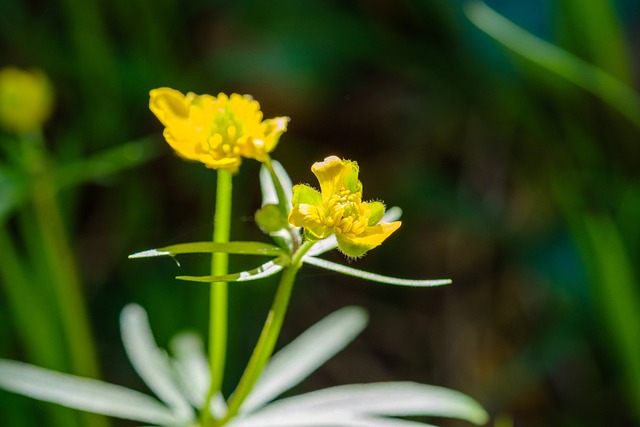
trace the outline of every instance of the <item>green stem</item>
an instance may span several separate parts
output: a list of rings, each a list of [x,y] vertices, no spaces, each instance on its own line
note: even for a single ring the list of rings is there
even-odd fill
[[[75,374],[96,378],[99,374],[96,351],[94,346],[95,342],[89,326],[89,319],[82,293],[82,288],[73,253],[67,235],[60,207],[58,203],[54,177],[49,168],[43,141],[39,132],[21,136],[26,169],[32,177],[31,194],[37,224],[41,234],[43,250],[52,279],[54,294],[63,329],[72,367]],[[98,427],[107,426],[106,418],[91,415],[86,417],[87,425]]]
[[[303,257],[315,242],[305,242],[293,256],[290,264],[285,270],[281,278],[276,295],[260,336],[249,362],[237,387],[229,402],[227,414],[219,425],[223,425],[237,414],[242,404],[253,388],[272,354],[282,326],[289,302],[296,275],[302,264]]]
[[[202,425],[206,426],[210,415],[209,407],[212,398],[221,391],[225,365],[227,338],[228,287],[226,282],[212,282],[210,288],[210,314],[209,337],[209,360],[211,375],[211,381],[207,398],[202,414]],[[219,169],[217,173],[217,187],[214,220],[213,241],[217,243],[225,243],[229,241],[230,231],[232,200],[232,173],[225,169]],[[212,254],[211,263],[211,275],[226,275],[228,270],[228,253],[217,252]]]

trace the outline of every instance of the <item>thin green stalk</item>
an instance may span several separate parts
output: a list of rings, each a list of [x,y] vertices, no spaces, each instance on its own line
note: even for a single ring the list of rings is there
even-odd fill
[[[306,241],[293,256],[290,265],[285,269],[280,281],[277,292],[256,346],[243,375],[234,393],[230,399],[227,413],[220,425],[223,425],[237,414],[242,404],[253,388],[272,354],[280,332],[289,302],[296,275],[302,264],[303,257],[314,243]]]
[[[211,375],[211,382],[205,405],[202,414],[202,424],[205,426],[210,416],[209,407],[212,398],[221,391],[225,365],[227,341],[228,293],[227,282],[212,282],[210,288],[210,313],[209,336],[209,360]],[[224,243],[229,242],[232,204],[232,173],[225,169],[219,169],[217,173],[217,187],[214,220],[213,241],[217,243]],[[213,253],[211,260],[211,275],[226,275],[228,270],[228,253]]]
[[[76,374],[95,378],[99,376],[97,357],[87,312],[82,293],[82,289],[73,253],[67,235],[60,207],[58,203],[55,181],[47,163],[43,139],[39,133],[21,136],[24,152],[25,166],[31,177],[31,196],[34,207],[36,222],[41,234],[43,251],[51,274],[54,294],[73,370]],[[101,427],[108,425],[106,418],[90,414],[84,417],[88,426]]]

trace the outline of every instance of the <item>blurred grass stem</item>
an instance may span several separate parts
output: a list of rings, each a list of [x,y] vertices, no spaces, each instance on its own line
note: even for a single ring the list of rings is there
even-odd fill
[[[21,135],[25,165],[31,179],[31,196],[35,212],[35,219],[41,235],[44,257],[52,278],[53,290],[69,354],[72,369],[75,374],[95,378],[99,376],[97,357],[87,312],[82,293],[82,289],[74,257],[68,240],[60,207],[58,203],[55,182],[47,161],[43,138],[39,132]],[[84,414],[86,425],[97,427],[108,426],[106,418],[88,414]]]

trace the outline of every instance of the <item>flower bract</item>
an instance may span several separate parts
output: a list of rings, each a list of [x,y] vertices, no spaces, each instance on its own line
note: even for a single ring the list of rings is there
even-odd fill
[[[41,70],[24,70],[14,67],[5,67],[0,72],[0,125],[10,131],[19,133],[38,130],[51,114],[53,102],[52,90],[48,78]]]
[[[380,202],[362,202],[362,185],[358,178],[359,169],[357,162],[341,159],[335,156],[330,156],[312,166],[312,171],[320,183],[320,192],[307,185],[296,185],[293,189],[292,209],[289,215],[289,222],[293,225],[304,229],[305,239],[313,241],[324,239],[335,233],[339,249],[349,257],[358,257],[377,246],[402,225],[400,221],[388,223],[380,222],[385,212],[385,206]]]
[[[259,103],[247,95],[232,94],[228,96],[221,92],[217,97],[209,95],[184,94],[171,88],[159,88],[150,91],[150,109],[165,127],[164,137],[174,150],[185,159],[201,162],[208,168],[217,169],[223,168],[236,172],[242,161],[242,157],[252,158],[262,162],[268,159],[268,155],[277,145],[280,135],[287,130],[288,117],[280,117],[264,120]]]

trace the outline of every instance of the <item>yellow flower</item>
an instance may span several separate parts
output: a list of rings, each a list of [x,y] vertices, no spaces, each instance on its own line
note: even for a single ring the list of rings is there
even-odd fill
[[[289,221],[292,225],[304,228],[305,239],[313,241],[320,240],[335,234],[340,250],[348,256],[357,257],[378,246],[401,225],[400,221],[389,223],[380,222],[385,212],[385,206],[380,202],[362,202],[362,185],[358,178],[359,169],[356,162],[341,159],[335,156],[330,156],[312,166],[312,171],[319,181],[321,193],[307,185],[297,185],[293,187],[292,209],[289,215]]]
[[[280,136],[286,129],[289,117],[281,117],[264,120],[259,103],[247,95],[232,94],[228,96],[221,92],[217,97],[189,93],[185,96],[179,91],[168,88],[150,90],[150,109],[165,127],[164,137],[174,150],[181,156],[187,159],[203,163],[206,167],[214,169],[224,168],[236,172],[242,161],[242,157],[253,158],[262,162],[268,159],[268,155],[276,146]]]
[[[15,67],[5,67],[0,72],[0,125],[10,131],[20,133],[38,130],[51,114],[53,103],[53,97],[50,83],[45,74],[39,70],[26,71]]]

